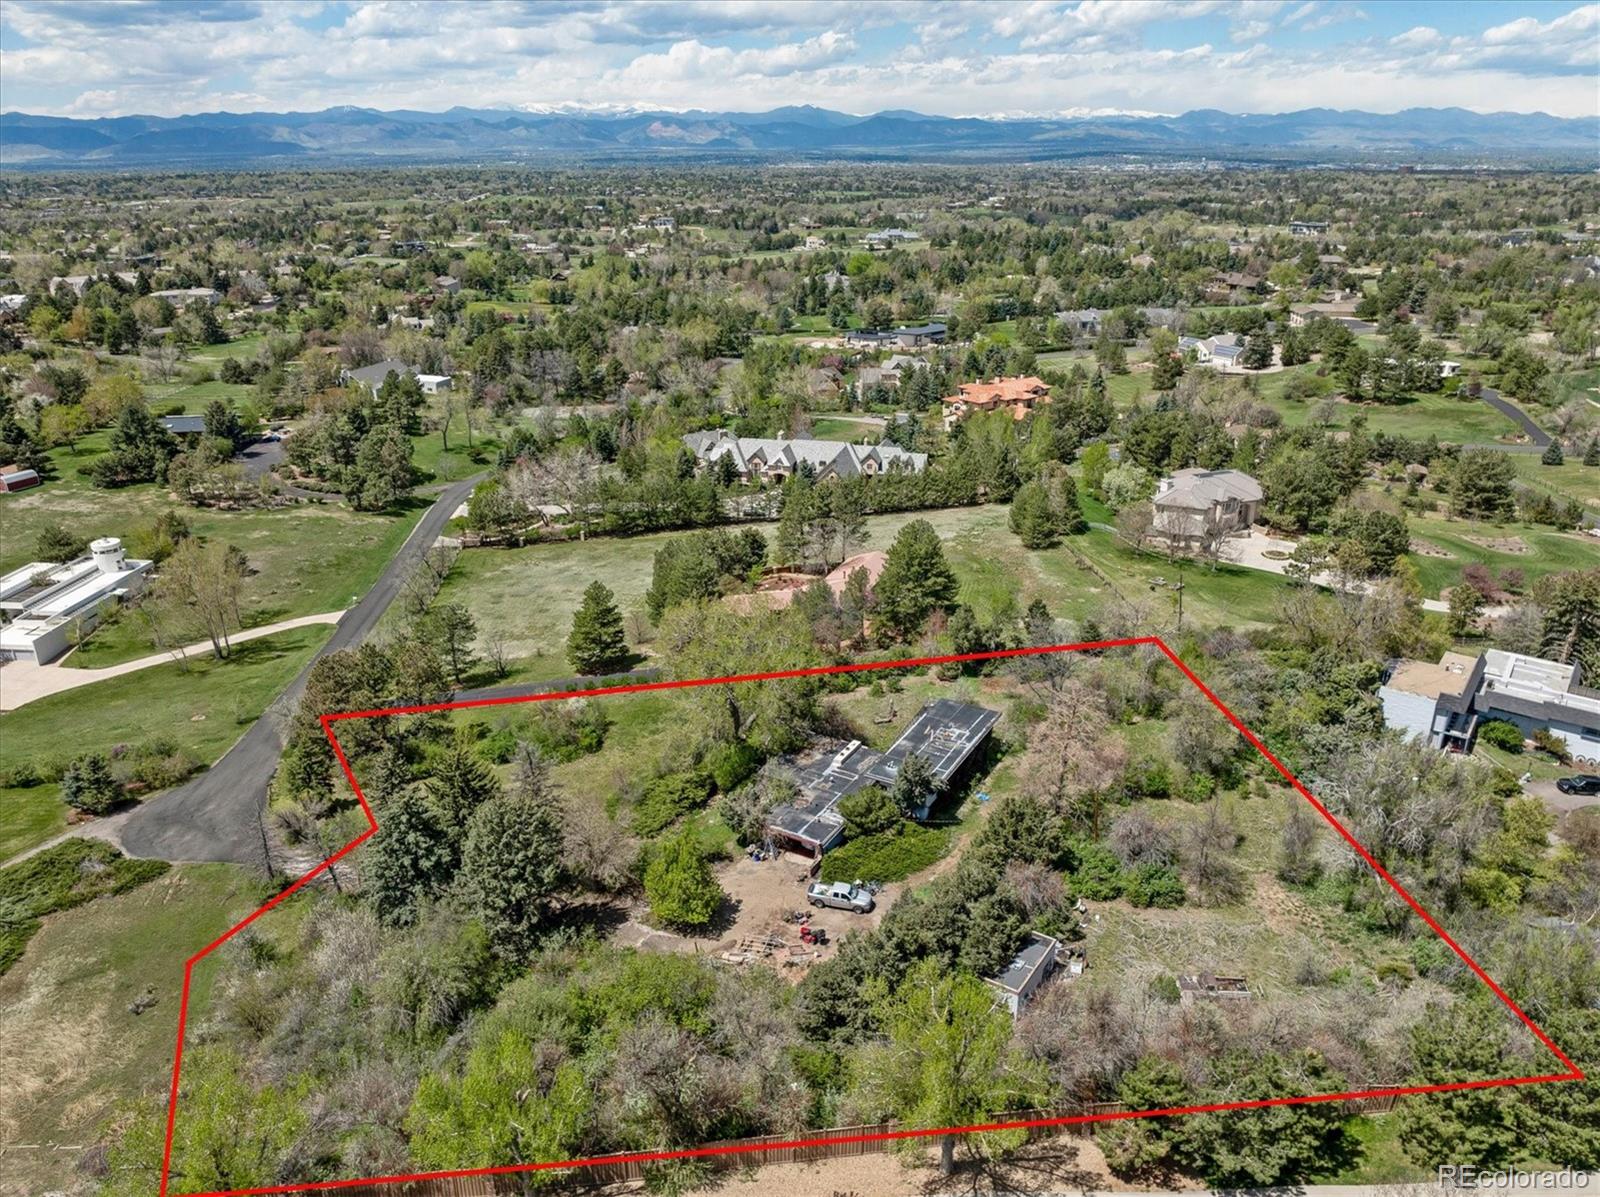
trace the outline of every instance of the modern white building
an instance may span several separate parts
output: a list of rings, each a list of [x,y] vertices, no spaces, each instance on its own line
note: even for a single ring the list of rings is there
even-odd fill
[[[120,539],[108,537],[92,541],[89,554],[67,563],[32,562],[0,578],[0,659],[46,664],[66,652],[79,636],[94,628],[106,603],[120,601],[142,590],[154,565],[150,560],[127,560]]]
[[[986,983],[997,991],[999,1004],[1004,1005],[1015,1019],[1055,968],[1060,947],[1059,940],[1036,931],[1030,931],[1028,942],[1018,952],[1009,965],[996,976],[985,978]]]
[[[1600,765],[1600,691],[1582,685],[1579,666],[1490,649],[1477,659],[1447,651],[1437,664],[1412,660],[1393,662],[1379,691],[1386,723],[1433,746],[1456,752],[1470,752],[1484,720],[1501,720],[1517,726],[1527,737],[1542,728],[1563,741],[1576,762]]]

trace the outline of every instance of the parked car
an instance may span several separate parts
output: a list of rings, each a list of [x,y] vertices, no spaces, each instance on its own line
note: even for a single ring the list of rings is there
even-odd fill
[[[875,903],[873,896],[864,889],[848,883],[819,883],[811,884],[808,890],[808,900],[813,907],[829,907],[859,913],[867,913],[874,909]]]
[[[1600,775],[1586,774],[1582,774],[1559,779],[1556,783],[1557,789],[1564,794],[1584,796],[1600,796]]]

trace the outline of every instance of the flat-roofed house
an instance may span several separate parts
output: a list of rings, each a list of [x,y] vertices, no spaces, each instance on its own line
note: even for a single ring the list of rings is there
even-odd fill
[[[1059,940],[1036,931],[1030,931],[1028,941],[1019,950],[1007,966],[994,976],[985,978],[985,982],[998,992],[999,1002],[1016,1018],[1055,968],[1060,946]]]
[[[1470,753],[1483,720],[1511,722],[1527,736],[1542,730],[1561,740],[1576,761],[1592,766],[1600,763],[1600,691],[1582,684],[1580,666],[1499,650],[1488,650],[1476,659],[1447,651],[1437,664],[1405,659],[1392,663],[1379,691],[1386,723],[1434,747]]]
[[[46,664],[67,651],[74,641],[97,623],[104,607],[142,591],[154,562],[126,558],[120,539],[109,536],[91,541],[88,554],[67,563],[32,562],[0,577],[0,659]]]
[[[1161,480],[1153,500],[1155,532],[1176,545],[1194,545],[1214,536],[1245,532],[1258,519],[1264,496],[1259,482],[1249,475],[1233,469],[1209,470],[1191,468],[1178,471]]]
[[[818,857],[842,839],[844,822],[836,807],[846,796],[873,785],[892,790],[904,762],[912,755],[922,756],[930,765],[937,791],[926,795],[913,817],[924,820],[940,793],[948,791],[982,756],[982,752],[1000,712],[942,697],[926,704],[891,746],[881,753],[857,741],[823,747],[773,763],[795,781],[797,796],[769,812],[766,831],[772,842]]]

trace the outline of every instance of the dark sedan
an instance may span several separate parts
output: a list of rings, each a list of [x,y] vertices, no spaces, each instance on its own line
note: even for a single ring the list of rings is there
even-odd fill
[[[1585,796],[1600,796],[1600,775],[1582,774],[1559,779],[1556,783],[1557,788],[1562,794]]]

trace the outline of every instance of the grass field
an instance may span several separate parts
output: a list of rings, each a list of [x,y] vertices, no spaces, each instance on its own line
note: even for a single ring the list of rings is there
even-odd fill
[[[860,420],[846,416],[824,415],[813,419],[810,435],[816,439],[854,441],[868,440],[875,443],[882,434],[882,426],[876,422]]]
[[[186,673],[178,663],[160,665],[41,699],[0,716],[0,769],[9,770],[24,762],[63,761],[91,750],[109,754],[120,745],[134,745],[160,738],[208,765],[223,755],[298,673],[332,631],[331,626],[316,624],[237,645],[227,661],[193,658]],[[60,828],[59,786],[52,783],[23,790],[0,790],[0,823],[7,829],[5,842],[13,854],[47,838]],[[59,808],[53,816],[46,809],[47,801]]]
[[[1510,419],[1479,400],[1442,394],[1417,394],[1399,402],[1387,404],[1336,404],[1330,428],[1348,428],[1356,414],[1364,415],[1368,431],[1421,439],[1433,436],[1442,441],[1456,443],[1485,443],[1511,439],[1518,430]],[[1261,401],[1281,414],[1287,427],[1297,427],[1308,423],[1320,400],[1293,400],[1282,397],[1281,384],[1276,388],[1262,387]]]
[[[1520,480],[1529,485],[1564,499],[1575,499],[1591,508],[1600,507],[1600,467],[1583,466],[1578,458],[1569,455],[1561,466],[1544,466],[1536,454],[1514,454],[1512,458]]]
[[[1578,534],[1519,524],[1498,525],[1436,517],[1418,518],[1414,516],[1407,518],[1412,536],[1453,554],[1448,558],[1413,553],[1425,594],[1436,598],[1442,589],[1458,583],[1463,566],[1478,562],[1498,572],[1508,568],[1521,569],[1529,582],[1552,572],[1600,567],[1600,543]],[[1508,551],[1509,546],[1498,543],[1519,540],[1527,550],[1523,552]]]
[[[338,504],[314,504],[276,509],[233,512],[184,510],[196,534],[233,543],[244,551],[253,571],[244,581],[242,605],[245,627],[257,627],[295,617],[344,609],[366,591],[406,538],[424,509],[419,501],[411,511],[400,517],[357,512]],[[137,613],[119,613],[95,630],[86,643],[65,659],[65,665],[85,668],[104,667],[157,651]],[[97,521],[81,530],[86,533],[126,535],[130,528]]]
[[[183,865],[135,890],[47,917],[21,960],[0,981],[0,1043],[4,1044],[7,1080],[0,1088],[0,1141],[8,1142],[4,1168],[7,1192],[34,1193],[69,1189],[80,1179],[73,1170],[79,1151],[49,1151],[50,1143],[91,1145],[120,1100],[143,1093],[160,1098],[170,1077],[184,960],[258,905],[266,895],[248,872],[226,865]],[[217,970],[215,955],[194,968],[190,1002],[191,1026],[205,1019]],[[306,903],[294,898],[262,926],[268,937],[293,936]],[[148,993],[157,1003],[140,1015],[129,1012],[128,1004]]]

